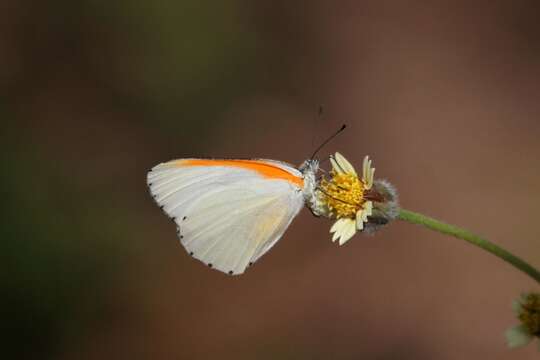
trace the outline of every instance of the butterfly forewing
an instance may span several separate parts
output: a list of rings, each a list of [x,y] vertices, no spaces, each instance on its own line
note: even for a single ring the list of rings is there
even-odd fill
[[[277,242],[303,205],[302,184],[301,172],[288,165],[269,160],[238,160],[238,167],[234,160],[210,160],[186,159],[173,161],[156,166],[148,173],[148,183],[151,193],[160,207],[176,222],[181,243],[191,255],[211,267],[229,274],[241,274],[249,264],[257,260]]]

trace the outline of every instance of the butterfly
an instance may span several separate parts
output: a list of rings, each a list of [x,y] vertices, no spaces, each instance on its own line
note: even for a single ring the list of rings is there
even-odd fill
[[[147,182],[151,194],[162,210],[175,222],[179,239],[189,254],[212,268],[231,275],[241,274],[252,264],[273,247],[305,204],[317,216],[318,202],[316,187],[317,181],[316,176],[319,166],[318,160],[312,159],[307,160],[298,168],[284,162],[264,159],[207,159],[188,158],[169,161],[153,167],[147,174]]]

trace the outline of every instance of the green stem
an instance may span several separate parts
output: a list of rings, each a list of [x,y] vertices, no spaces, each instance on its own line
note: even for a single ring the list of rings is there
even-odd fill
[[[507,262],[528,275],[540,283],[540,272],[532,266],[520,258],[502,248],[479,236],[472,233],[467,230],[451,225],[442,222],[430,217],[401,208],[398,217],[399,219],[410,223],[422,225],[429,229],[461,239],[473,244],[489,252]]]

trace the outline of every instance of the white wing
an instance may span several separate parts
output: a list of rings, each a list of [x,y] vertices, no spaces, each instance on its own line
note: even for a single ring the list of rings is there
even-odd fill
[[[211,267],[229,274],[242,274],[247,266],[254,262],[270,249],[280,238],[293,219],[298,214],[304,203],[301,187],[296,183],[283,179],[266,177],[254,170],[245,167],[223,166],[182,166],[184,160],[177,160],[155,166],[148,174],[148,183],[151,193],[164,212],[174,220],[177,225],[177,232],[182,244],[191,255]],[[285,164],[267,160],[256,160],[286,171],[291,175],[301,178],[301,172]]]

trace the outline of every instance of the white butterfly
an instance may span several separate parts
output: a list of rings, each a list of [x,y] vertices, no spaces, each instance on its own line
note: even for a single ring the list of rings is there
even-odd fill
[[[247,160],[180,159],[157,165],[148,173],[147,180],[152,196],[165,213],[176,223],[178,237],[189,254],[203,262],[210,267],[232,275],[242,274],[248,266],[255,262],[277,242],[305,203],[314,214],[318,215],[318,196],[316,192],[316,175],[319,165],[318,160],[306,160],[298,169],[284,162],[260,159]]]

